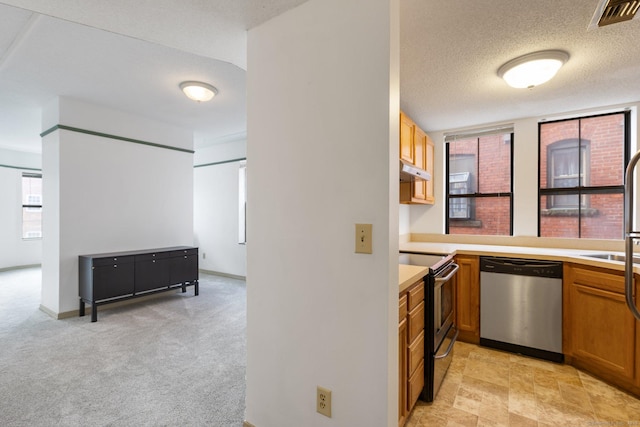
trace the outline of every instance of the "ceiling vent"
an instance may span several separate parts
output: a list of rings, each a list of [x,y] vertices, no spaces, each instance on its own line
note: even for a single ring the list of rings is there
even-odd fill
[[[603,9],[597,24],[600,27],[608,25],[633,19],[640,6],[640,0],[605,0]]]

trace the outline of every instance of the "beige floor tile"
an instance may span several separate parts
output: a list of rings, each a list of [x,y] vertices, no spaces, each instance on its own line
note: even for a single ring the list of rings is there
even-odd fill
[[[478,416],[457,408],[452,407],[446,410],[441,413],[437,414],[437,416],[444,418],[448,421],[448,425],[464,426],[475,427],[477,424]]]
[[[509,412],[515,413],[519,415],[533,419],[537,419],[536,404],[536,398],[534,393],[532,392],[516,389],[509,389],[509,395],[508,406]]]
[[[535,385],[534,392],[535,398],[537,402],[562,402],[562,395],[559,387],[549,388],[551,387],[546,387],[539,385]]]
[[[448,427],[448,419],[436,415],[430,414],[425,414],[420,420],[418,427]]]
[[[509,427],[537,427],[538,423],[536,420],[529,418],[513,413],[511,413],[509,417]]]
[[[509,414],[508,403],[505,404],[499,401],[496,401],[489,398],[482,401],[478,412],[479,420],[482,419],[487,426],[492,424],[486,424],[487,421],[491,421],[497,425],[509,425]]]
[[[589,394],[587,392],[583,387],[578,386],[561,382],[558,382],[559,389],[561,397],[563,403],[573,406],[587,408],[592,411],[592,407]]]
[[[508,364],[498,364],[478,359],[473,359],[469,358],[464,371],[464,375],[505,387],[509,387],[509,368]]]
[[[490,399],[499,402],[504,405],[508,405],[509,397],[509,387],[499,385],[483,380],[467,376],[465,376],[460,386],[460,388],[474,389],[482,393],[483,401]]]
[[[480,347],[470,352],[468,357],[469,359],[482,360],[489,362],[504,364],[508,364],[510,361],[511,355],[508,353],[496,350]]]
[[[534,427],[583,426],[587,427],[640,426],[640,400],[570,366],[539,360],[464,343],[457,343],[450,369],[434,402],[429,404],[419,401],[406,427],[474,426],[489,427],[511,426],[516,427]]]

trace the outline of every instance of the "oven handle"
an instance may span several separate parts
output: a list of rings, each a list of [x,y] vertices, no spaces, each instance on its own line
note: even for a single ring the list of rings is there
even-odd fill
[[[457,339],[459,333],[459,329],[456,328],[456,331],[454,337],[452,338],[450,343],[446,351],[443,355],[438,355],[434,356],[434,359],[441,359],[445,358],[450,354]]]
[[[437,278],[435,279],[435,283],[438,284],[444,283],[451,279],[455,273],[456,273],[459,268],[459,265],[452,263],[453,264],[449,264],[454,267],[452,271],[446,276],[442,278]]]

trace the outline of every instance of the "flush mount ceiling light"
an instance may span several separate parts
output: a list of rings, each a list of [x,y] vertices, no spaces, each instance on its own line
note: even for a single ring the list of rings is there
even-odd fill
[[[211,100],[218,92],[216,88],[206,83],[194,81],[187,81],[180,83],[179,87],[184,93],[187,97],[198,102],[203,102]]]
[[[514,59],[501,66],[498,70],[498,75],[502,78],[511,86],[515,88],[531,88],[549,81],[569,58],[568,53],[558,50],[548,50],[531,53]]]

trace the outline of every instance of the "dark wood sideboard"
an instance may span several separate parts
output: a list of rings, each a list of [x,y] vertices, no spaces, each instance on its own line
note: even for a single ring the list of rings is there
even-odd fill
[[[91,304],[91,322],[97,322],[97,306],[104,304],[133,298],[178,288],[182,288],[182,292],[186,292],[186,286],[194,285],[194,296],[199,294],[198,275],[198,247],[179,246],[155,249],[85,255],[79,255],[79,316],[85,316],[85,303]]]

